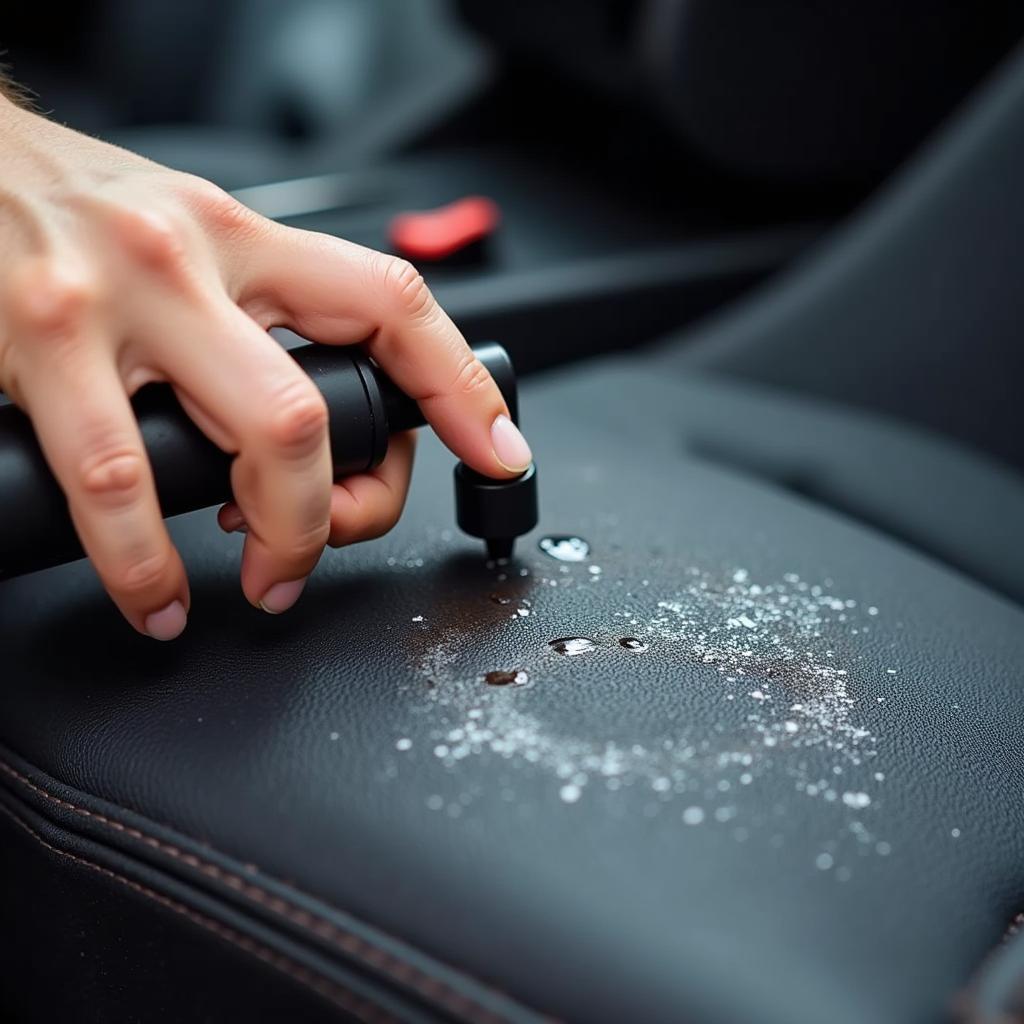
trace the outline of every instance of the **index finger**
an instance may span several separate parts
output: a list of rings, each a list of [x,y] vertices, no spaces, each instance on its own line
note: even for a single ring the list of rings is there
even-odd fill
[[[260,309],[265,325],[286,326],[317,342],[338,344],[364,342],[370,354],[403,391],[415,399],[443,442],[474,469],[491,477],[504,478],[523,472],[533,460],[529,446],[512,421],[499,388],[446,313],[441,309],[418,271],[408,262],[330,236],[277,226],[269,243],[265,242],[246,261],[246,279],[239,290],[239,305]]]

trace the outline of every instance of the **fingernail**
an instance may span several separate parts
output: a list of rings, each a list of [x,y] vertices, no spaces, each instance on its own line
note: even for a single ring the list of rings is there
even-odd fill
[[[147,634],[154,639],[162,641],[169,641],[174,639],[182,633],[186,626],[187,616],[183,605],[180,601],[176,600],[163,609],[147,616],[144,622],[144,627]]]
[[[502,414],[497,417],[491,426],[491,437],[493,449],[498,460],[505,469],[515,472],[521,472],[527,469],[532,461],[532,452],[521,432],[508,416]]]
[[[259,602],[260,608],[270,614],[279,614],[285,612],[296,603],[306,583],[306,577],[298,580],[277,583],[270,587]]]

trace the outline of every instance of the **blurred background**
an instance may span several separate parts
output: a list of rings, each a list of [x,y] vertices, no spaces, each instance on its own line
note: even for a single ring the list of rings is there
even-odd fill
[[[8,5],[0,24],[0,39],[14,74],[55,118],[236,190],[242,200],[270,216],[411,257],[469,338],[500,337],[526,372],[658,339],[707,315],[800,255],[890,177],[1013,47],[1024,32],[1024,5],[1012,0],[828,3],[811,0],[518,0],[514,5],[470,0],[100,0],[64,5]],[[395,216],[483,195],[495,205],[469,205],[396,229]]]

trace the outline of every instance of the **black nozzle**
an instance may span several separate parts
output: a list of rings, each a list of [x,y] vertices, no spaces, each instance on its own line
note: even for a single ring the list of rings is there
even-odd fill
[[[493,559],[506,559],[511,557],[516,539],[534,528],[538,520],[538,505],[535,467],[531,465],[522,475],[509,480],[497,480],[481,475],[461,462],[455,468],[456,517],[459,527],[469,535],[483,539],[486,543],[489,557]]]
[[[81,558],[82,550],[70,518],[66,499],[48,467],[28,418],[15,405],[0,406],[0,579]],[[372,469],[383,460],[391,433],[421,427],[425,421],[416,403],[402,392],[357,348],[307,345],[290,353],[322,392],[328,404],[330,444],[335,480]],[[144,444],[151,464],[163,515],[172,516],[222,502],[231,498],[231,457],[214,446],[186,415],[168,385],[152,385],[142,389],[133,402]],[[503,483],[473,474],[457,486],[458,519],[467,532],[508,549],[515,537],[536,525],[536,499],[532,468],[520,478]],[[517,415],[515,374],[503,348],[490,342],[473,350],[495,378],[514,419]]]
[[[478,473],[459,461],[455,469],[456,516],[459,527],[469,535],[484,539],[490,559],[506,559],[511,557],[516,539],[534,528],[538,520],[536,471],[533,465],[518,477],[507,480],[497,480]],[[509,355],[501,345],[491,342],[474,346],[473,352],[488,370],[501,391],[513,422],[519,422],[516,376]],[[380,375],[379,380],[389,423],[393,431],[409,429],[425,422],[419,408],[389,380]]]
[[[485,540],[490,559],[509,559],[512,555],[516,539],[534,528],[538,520],[538,503],[535,465],[531,465],[524,473],[512,479],[498,480],[481,475],[461,462],[455,468],[456,517],[459,527],[468,534]],[[513,422],[519,423],[516,377],[508,353],[499,345],[490,342],[474,349],[493,377],[501,390]]]

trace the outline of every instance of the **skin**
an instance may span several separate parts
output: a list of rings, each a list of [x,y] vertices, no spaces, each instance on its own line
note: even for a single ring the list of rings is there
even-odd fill
[[[325,404],[315,387],[266,331],[284,326],[320,343],[361,345],[421,406],[428,421],[450,449],[481,473],[503,479],[529,465],[530,450],[507,418],[508,410],[495,384],[411,264],[331,236],[288,228],[257,215],[212,184],[59,126],[0,95],[0,389],[30,416],[47,460],[66,494],[77,531],[107,591],[135,630],[166,640],[183,629],[190,598],[185,569],[162,521],[151,472],[128,399],[147,382],[167,380],[196,424],[223,450],[233,455],[233,500],[218,513],[223,529],[246,531],[240,583],[249,602],[276,614],[293,604],[324,549],[377,537],[389,530],[401,514],[411,471],[414,437],[394,438],[385,462],[374,472],[332,483]]]

